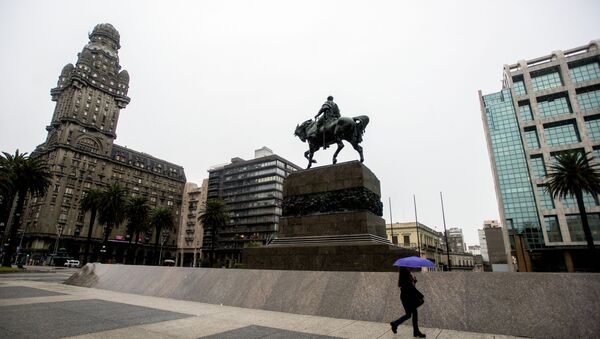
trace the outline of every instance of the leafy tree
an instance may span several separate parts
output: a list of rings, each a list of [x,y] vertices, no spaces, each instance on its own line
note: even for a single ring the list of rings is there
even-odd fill
[[[106,263],[106,250],[108,250],[108,238],[113,228],[117,227],[125,220],[125,215],[126,189],[122,186],[116,183],[115,183],[105,187],[101,194],[100,200],[99,217],[100,224],[106,225],[103,241],[103,247],[105,251],[102,254],[102,262]]]
[[[128,252],[129,262],[133,264],[134,253],[132,252],[131,243],[135,235],[136,249],[140,233],[145,231],[149,228],[148,222],[150,207],[147,198],[142,196],[135,196],[128,199],[125,208],[126,216],[128,221],[127,224],[127,234],[129,234]]]
[[[90,210],[90,218],[88,232],[83,261],[83,266],[87,263],[89,259],[89,253],[93,231],[93,227],[96,220],[96,215],[99,208],[100,208],[101,200],[103,192],[99,189],[91,189],[86,192],[85,196],[81,199],[80,204],[81,211],[85,213]]]
[[[157,251],[162,231],[170,231],[175,228],[175,224],[174,220],[173,211],[171,208],[162,206],[164,207],[158,207],[152,210],[150,214],[150,223],[155,229],[155,233],[154,260],[155,264],[161,264],[158,261]]]
[[[568,151],[555,156],[556,163],[550,166],[550,172],[547,176],[548,180],[546,188],[551,195],[556,198],[565,198],[569,196],[575,196],[577,203],[584,233],[588,248],[593,253],[595,249],[593,239],[586,212],[583,196],[584,192],[594,196],[600,195],[600,172],[599,165],[593,162],[589,152],[584,154],[578,151]],[[597,262],[597,269],[599,267]]]
[[[12,201],[11,197],[17,196],[17,202],[8,235],[9,243],[8,247],[6,248],[2,266],[11,267],[12,257],[16,251],[17,243],[17,230],[20,224],[21,216],[27,194],[34,195],[45,195],[51,182],[51,175],[45,161],[39,158],[27,156],[27,153],[21,153],[17,150],[14,155],[3,152],[2,160],[0,160],[0,172],[2,176],[2,185],[4,194]]]
[[[215,253],[215,247],[217,239],[217,229],[225,226],[227,219],[227,210],[226,205],[224,201],[219,199],[210,199],[206,201],[202,211],[202,215],[199,216],[199,221],[202,222],[204,229],[209,228],[211,233],[211,251],[209,259],[210,267],[214,266],[213,265]]]

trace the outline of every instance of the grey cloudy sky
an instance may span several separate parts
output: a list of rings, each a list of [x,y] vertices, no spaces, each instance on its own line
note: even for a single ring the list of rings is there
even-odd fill
[[[389,221],[388,197],[392,200],[393,221],[414,221],[413,198],[416,194],[419,222],[442,230],[439,192],[443,190],[447,227],[462,227],[468,244],[478,243],[476,230],[485,219],[498,219],[498,211],[476,90],[488,93],[501,90],[502,65],[549,54],[554,50],[573,48],[600,38],[600,1],[581,1],[263,1],[16,1],[0,0],[0,103],[0,151],[31,151],[46,138],[45,126],[49,123],[54,107],[49,94],[65,64],[76,62],[77,54],[88,41],[87,35],[97,23],[110,22],[121,34],[120,62],[130,75],[130,105],[120,113],[117,143],[184,166],[188,181],[201,182],[211,165],[227,162],[233,157],[252,158],[254,149],[264,146],[303,167],[307,164],[302,154],[308,148],[292,135],[295,125],[315,115],[328,94],[334,96],[344,116],[368,114],[371,119],[364,138],[365,164],[380,178],[385,218]],[[330,164],[333,148],[316,153],[317,165]],[[340,161],[357,159],[355,151],[349,146],[340,153]]]

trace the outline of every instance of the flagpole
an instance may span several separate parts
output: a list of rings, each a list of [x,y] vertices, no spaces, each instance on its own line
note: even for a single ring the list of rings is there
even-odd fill
[[[442,192],[440,190],[440,195],[442,212],[444,229],[444,234],[446,245],[447,253],[448,267],[448,271],[451,271],[451,264],[449,252],[449,247],[447,235],[446,225],[444,209]]]
[[[418,247],[419,257],[421,257],[421,250],[420,241],[419,230],[417,214],[416,198],[414,194],[413,193],[413,197],[415,216],[415,225],[417,233],[417,243]]]
[[[390,226],[391,240],[393,244],[393,229],[392,212],[391,197],[388,197],[389,201],[389,205],[390,221]]]

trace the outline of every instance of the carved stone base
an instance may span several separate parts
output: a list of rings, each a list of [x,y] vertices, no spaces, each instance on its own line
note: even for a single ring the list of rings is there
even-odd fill
[[[373,241],[369,243],[364,242],[352,244],[331,244],[290,246],[269,246],[258,248],[248,248],[243,250],[243,261],[246,268],[258,269],[325,271],[348,271],[381,272],[397,272],[397,267],[391,265],[399,258],[414,255],[414,251]]]
[[[362,234],[366,233],[375,235],[381,237],[386,237],[385,228],[385,220],[370,212],[366,211],[360,211],[358,212],[341,212],[322,214],[316,214],[303,216],[281,217],[279,227],[279,238],[286,237],[313,236],[332,235],[355,234]]]
[[[268,246],[257,248],[248,248],[243,250],[243,262],[246,268],[259,269],[330,271],[397,271],[396,267],[392,266],[396,259],[417,254],[415,251],[392,245],[386,237],[385,223],[382,217],[382,204],[380,200],[380,184],[378,179],[368,168],[358,161],[354,161],[296,172],[287,177],[284,182],[283,193],[283,215],[280,219],[278,237]]]

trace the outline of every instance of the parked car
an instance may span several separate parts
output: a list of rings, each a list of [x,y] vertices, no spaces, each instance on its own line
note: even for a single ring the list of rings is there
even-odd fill
[[[166,259],[165,261],[164,259],[163,266],[175,266],[175,261],[170,259]]]
[[[65,267],[80,267],[80,261],[78,260],[67,260],[64,264]]]

